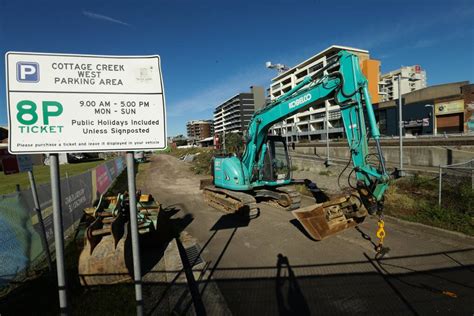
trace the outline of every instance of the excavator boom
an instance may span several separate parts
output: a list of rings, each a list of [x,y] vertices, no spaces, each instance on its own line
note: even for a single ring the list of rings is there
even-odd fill
[[[285,174],[284,170],[290,168],[277,154],[283,147],[287,156],[286,144],[278,145],[269,135],[269,130],[274,124],[311,107],[315,108],[324,106],[324,100],[332,99],[339,106],[357,183],[353,194],[342,197],[335,203],[331,201],[311,207],[294,211],[295,216],[315,239],[319,239],[357,223],[364,219],[368,212],[372,214],[382,212],[384,194],[389,178],[385,166],[380,144],[380,136],[367,87],[367,81],[360,69],[358,57],[345,51],[340,51],[336,56],[317,72],[305,78],[292,89],[262,109],[256,112],[249,124],[245,149],[242,158],[234,156],[215,157],[212,162],[213,180],[212,194],[204,189],[207,199],[215,203],[225,193],[226,200],[232,200],[232,192],[244,193],[253,197],[258,202],[260,196],[265,195],[271,199],[275,196],[278,204],[282,205],[281,201],[288,199],[290,205],[296,205],[291,202],[292,194],[281,193],[283,187],[287,189],[292,182],[289,172]],[[380,164],[376,167],[368,163],[369,150],[368,141],[369,137],[374,139],[376,146],[375,154]],[[238,197],[234,202],[240,202]],[[281,197],[278,201],[278,193]]]

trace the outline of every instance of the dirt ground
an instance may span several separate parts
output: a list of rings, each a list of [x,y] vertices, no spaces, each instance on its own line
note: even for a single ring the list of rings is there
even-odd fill
[[[386,219],[387,238],[384,243],[392,250],[381,260],[374,259],[376,219],[369,218],[356,229],[350,229],[319,242],[310,239],[295,221],[291,213],[261,204],[260,216],[252,221],[215,211],[203,202],[198,182],[206,176],[196,176],[190,170],[189,164],[167,155],[154,156],[141,180],[143,192],[152,193],[165,207],[173,231],[160,266],[161,272],[152,277],[148,275],[144,278],[145,310],[150,314],[170,313],[191,314],[204,310],[210,315],[287,314],[411,314],[452,313],[471,314],[474,310],[474,282],[472,277],[474,261],[473,238],[393,219]],[[321,188],[336,192],[338,188],[334,181],[334,173],[330,176],[320,173],[313,178]],[[305,203],[310,204],[311,200],[305,198]],[[295,177],[301,176],[295,171]]]

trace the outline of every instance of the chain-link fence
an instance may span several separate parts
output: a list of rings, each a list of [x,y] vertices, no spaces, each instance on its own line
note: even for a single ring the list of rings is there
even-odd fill
[[[464,162],[455,164],[439,166],[438,203],[439,206],[450,208],[458,206],[458,209],[462,209],[467,214],[474,215],[474,159]]]
[[[48,249],[41,242],[42,227],[35,209],[33,197],[29,189],[5,195],[0,195],[0,292],[9,291],[10,285],[24,281],[31,276],[35,274],[34,271],[45,262],[46,254],[46,249],[54,250],[54,241],[52,212],[51,189],[50,184],[37,185],[38,196],[42,212]],[[98,195],[106,192],[116,178],[121,174],[125,167],[123,158],[120,157],[100,165],[94,169],[78,175],[61,179],[62,211],[63,228],[66,236],[73,234],[83,214],[83,209],[89,206]]]

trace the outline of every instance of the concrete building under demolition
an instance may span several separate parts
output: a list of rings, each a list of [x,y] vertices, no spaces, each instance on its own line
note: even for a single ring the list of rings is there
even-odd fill
[[[213,120],[192,120],[187,122],[186,126],[187,128],[187,132],[188,140],[191,142],[199,141],[206,138],[210,137],[214,134]]]
[[[242,134],[247,128],[250,121],[255,111],[259,109],[265,105],[265,96],[263,87],[253,86],[252,85],[250,93],[239,93],[235,95],[216,107],[214,111],[214,131],[216,134],[229,133],[238,133]]]

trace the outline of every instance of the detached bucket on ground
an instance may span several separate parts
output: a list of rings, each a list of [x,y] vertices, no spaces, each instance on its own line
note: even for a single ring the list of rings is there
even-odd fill
[[[355,193],[350,195],[338,197],[326,202],[312,205],[292,211],[292,213],[301,224],[309,235],[314,239],[318,241],[344,230],[355,226],[363,221],[368,214],[357,193]]]

